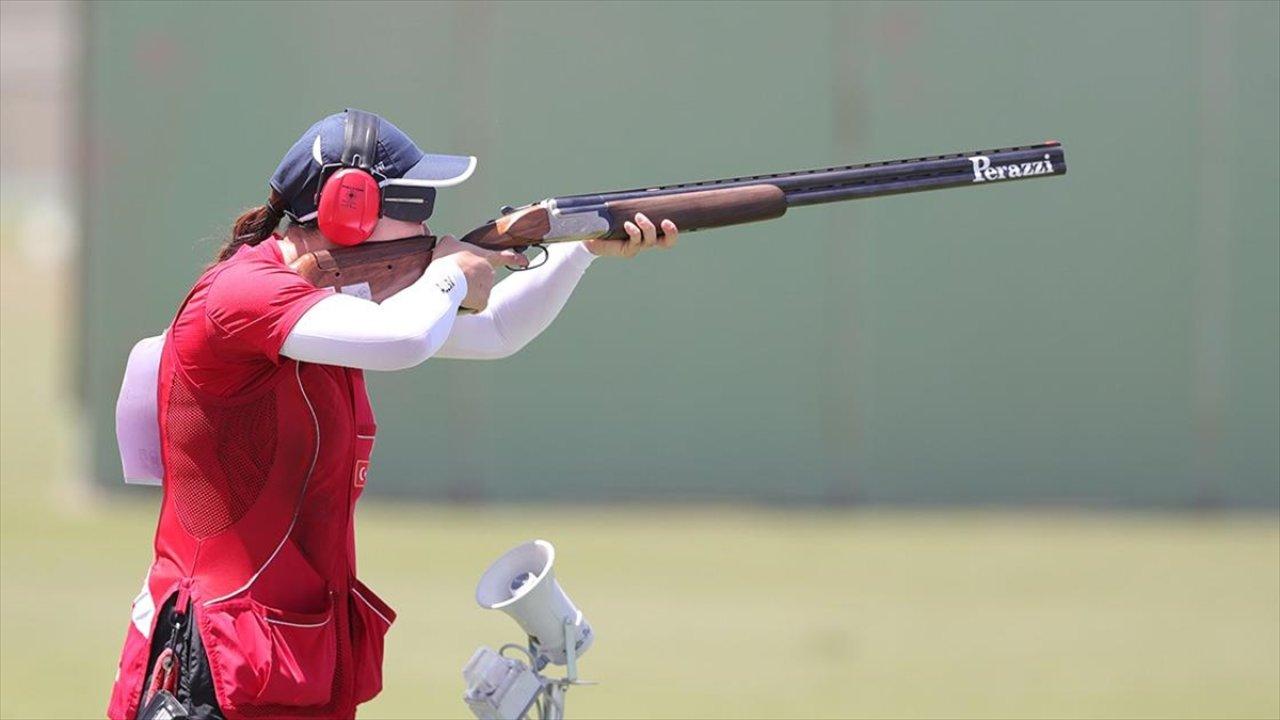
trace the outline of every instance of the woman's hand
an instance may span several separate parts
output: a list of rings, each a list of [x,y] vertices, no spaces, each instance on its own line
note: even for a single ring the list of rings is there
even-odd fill
[[[476,312],[482,312],[487,306],[490,294],[495,283],[495,269],[505,266],[523,267],[528,265],[528,259],[513,250],[493,251],[459,241],[451,235],[446,235],[439,238],[433,252],[433,261],[446,257],[453,257],[467,279],[467,294],[460,306]]]
[[[628,235],[628,240],[593,239],[584,241],[585,247],[595,255],[602,257],[617,257],[632,258],[642,250],[656,248],[668,249],[674,246],[678,238],[678,229],[674,222],[664,219],[661,223],[663,236],[658,238],[655,224],[642,213],[637,213],[633,221],[624,222],[624,228]]]

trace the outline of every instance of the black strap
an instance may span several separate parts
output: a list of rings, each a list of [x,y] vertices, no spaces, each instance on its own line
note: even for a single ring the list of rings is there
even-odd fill
[[[166,647],[173,649],[178,659],[178,681],[174,697],[184,708],[192,720],[225,720],[218,703],[208,659],[190,604],[183,611],[176,608],[176,596],[169,599],[160,609],[152,638],[148,662],[140,695],[145,692],[155,668],[158,658]],[[145,708],[140,707],[137,718],[142,719]]]

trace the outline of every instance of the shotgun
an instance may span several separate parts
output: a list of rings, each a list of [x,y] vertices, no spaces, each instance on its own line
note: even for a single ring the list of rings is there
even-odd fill
[[[612,192],[555,197],[516,208],[504,207],[500,216],[467,233],[461,240],[492,250],[513,249],[520,251],[550,243],[600,238],[626,239],[623,224],[641,211],[656,223],[669,218],[683,233],[779,218],[790,208],[865,198],[959,187],[980,186],[1007,181],[1062,175],[1066,172],[1064,149],[1056,140],[1039,144],[981,151],[685,183]],[[299,273],[312,284],[379,301],[416,281],[429,264],[436,237],[425,235],[411,238],[308,253],[294,263]]]

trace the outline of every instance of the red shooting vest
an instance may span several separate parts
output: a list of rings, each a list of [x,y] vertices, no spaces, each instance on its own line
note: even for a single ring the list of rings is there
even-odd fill
[[[139,705],[158,610],[172,598],[194,618],[207,653],[219,705],[228,718],[346,718],[381,689],[383,638],[396,614],[355,577],[353,509],[364,487],[376,426],[360,370],[298,362],[278,354],[297,318],[329,292],[314,288],[285,266],[274,237],[207,270],[184,302],[167,337],[160,366],[158,395],[165,491],[155,541],[155,559],[133,608],[108,717],[132,720]]]

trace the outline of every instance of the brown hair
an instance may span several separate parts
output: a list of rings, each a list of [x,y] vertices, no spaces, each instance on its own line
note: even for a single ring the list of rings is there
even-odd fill
[[[233,256],[242,245],[254,246],[271,236],[284,216],[283,199],[273,188],[266,204],[249,209],[236,219],[229,238],[218,250],[214,263],[222,262]]]

